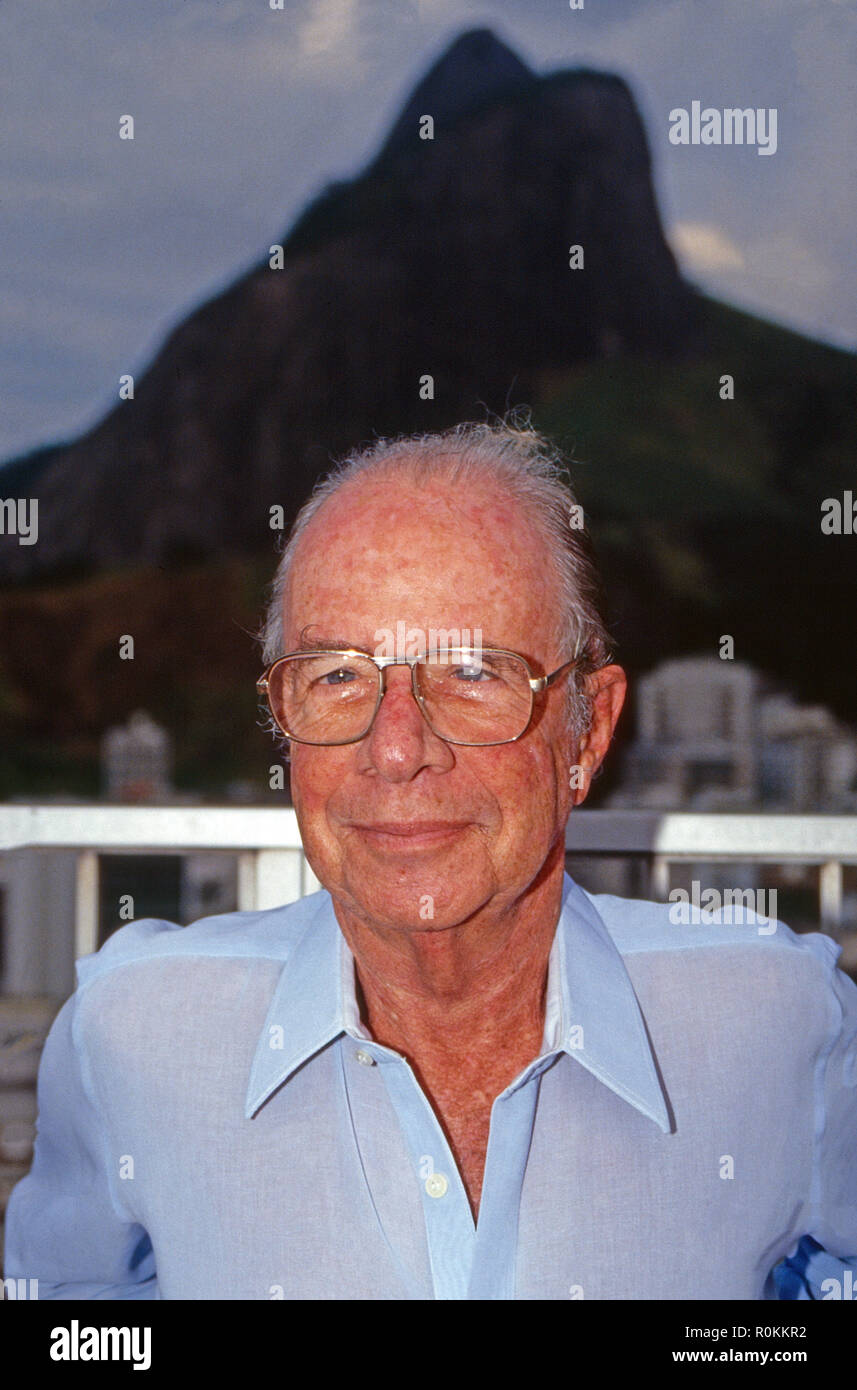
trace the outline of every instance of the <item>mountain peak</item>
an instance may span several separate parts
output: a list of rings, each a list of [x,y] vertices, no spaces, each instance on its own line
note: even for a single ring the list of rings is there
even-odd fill
[[[419,117],[429,113],[437,125],[444,125],[492,100],[500,100],[536,80],[531,70],[488,26],[466,30],[454,40],[435,62],[417,85],[393,127],[381,153],[386,154],[411,144],[416,137]]]

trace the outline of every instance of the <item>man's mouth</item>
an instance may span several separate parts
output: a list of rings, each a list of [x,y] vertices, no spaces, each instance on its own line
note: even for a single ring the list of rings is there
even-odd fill
[[[469,823],[437,820],[413,820],[353,824],[353,828],[371,842],[392,850],[436,846],[452,839],[466,829]]]

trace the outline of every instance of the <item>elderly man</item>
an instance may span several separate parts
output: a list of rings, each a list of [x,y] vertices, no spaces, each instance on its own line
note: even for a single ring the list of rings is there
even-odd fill
[[[307,857],[325,890],[290,906],[208,919],[182,930],[155,920],[126,925],[79,967],[79,988],[57,1018],[40,1069],[40,1132],[32,1170],[10,1199],[6,1275],[39,1277],[41,1297],[212,1299],[751,1299],[837,1296],[857,1269],[857,989],[837,968],[833,941],[746,922],[672,925],[668,906],[589,895],[563,872],[566,821],[604,760],[625,694],[625,674],[610,660],[591,551],[550,446],[530,430],[474,424],[439,435],[380,443],[346,461],[305,505],[281,560],[265,637],[268,669],[259,686],[290,749],[293,796]]]

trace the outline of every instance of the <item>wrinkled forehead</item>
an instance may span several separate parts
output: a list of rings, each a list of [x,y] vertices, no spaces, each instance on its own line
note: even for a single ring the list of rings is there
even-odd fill
[[[418,625],[460,625],[480,628],[501,644],[512,645],[527,637],[527,649],[543,645],[556,614],[555,587],[541,532],[521,504],[480,481],[459,486],[440,480],[419,484],[396,477],[347,483],[325,502],[306,527],[298,542],[285,595],[284,619],[287,645],[292,645],[307,624],[337,627],[324,636],[353,634],[352,640],[365,643],[378,628],[404,621]]]

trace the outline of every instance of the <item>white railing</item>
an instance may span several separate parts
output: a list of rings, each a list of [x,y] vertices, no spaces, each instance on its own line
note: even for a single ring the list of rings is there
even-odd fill
[[[265,908],[287,902],[316,890],[320,886],[303,853],[295,812],[292,808],[9,804],[0,806],[0,850],[65,848],[77,850],[75,929],[75,955],[87,954],[98,947],[99,855],[114,853],[187,853],[204,850],[228,851],[238,855],[238,908]],[[650,864],[650,896],[666,900],[672,862],[739,862],[817,865],[821,927],[834,935],[842,928],[843,866],[857,864],[857,816],[663,813],[644,811],[576,811],[569,819],[566,842],[568,852],[590,856],[644,856]]]

